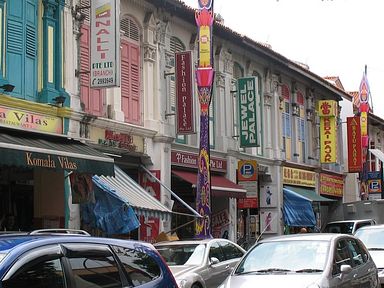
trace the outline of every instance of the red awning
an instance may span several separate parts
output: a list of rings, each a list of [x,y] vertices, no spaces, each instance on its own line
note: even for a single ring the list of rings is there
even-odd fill
[[[211,175],[211,187],[213,196],[222,196],[234,198],[246,198],[246,190],[239,185],[231,181],[223,176],[217,175]],[[197,173],[195,172],[179,170],[172,169],[172,174],[181,179],[187,182],[192,184],[193,187],[196,187],[197,181]]]

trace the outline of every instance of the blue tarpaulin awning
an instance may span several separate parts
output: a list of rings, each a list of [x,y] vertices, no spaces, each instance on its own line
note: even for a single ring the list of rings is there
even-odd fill
[[[302,227],[312,227],[316,225],[316,220],[314,212],[312,206],[312,201],[305,197],[293,191],[283,187],[283,210],[284,220],[285,224],[289,226]]]

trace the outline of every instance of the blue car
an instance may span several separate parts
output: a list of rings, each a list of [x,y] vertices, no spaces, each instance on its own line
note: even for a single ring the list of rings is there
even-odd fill
[[[28,233],[0,234],[0,288],[17,288],[21,287],[38,288],[70,288],[129,287],[178,288],[175,280],[161,256],[151,244],[130,240],[91,237],[88,233],[70,230],[39,230]]]

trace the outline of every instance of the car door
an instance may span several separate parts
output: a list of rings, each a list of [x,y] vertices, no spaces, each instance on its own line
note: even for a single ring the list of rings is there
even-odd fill
[[[213,241],[209,247],[208,257],[208,261],[209,263],[212,258],[213,257],[219,259],[219,263],[213,264],[209,264],[209,265],[206,271],[207,274],[205,278],[205,283],[207,288],[215,287],[215,288],[219,286],[226,276],[226,269],[227,265],[225,257],[221,247],[218,242],[219,241]]]
[[[244,254],[244,252],[237,247],[232,243],[228,241],[220,241],[219,244],[222,248],[224,255],[226,259],[226,276],[228,276],[236,265],[240,259]]]
[[[347,239],[346,241],[351,254],[352,264],[355,272],[353,275],[353,281],[352,285],[358,287],[376,287],[375,283],[377,278],[377,273],[376,268],[373,262],[370,258],[369,254],[363,246],[358,240],[354,239]]]
[[[353,267],[351,273],[341,274],[341,265],[350,265],[352,268],[351,256],[345,238],[341,238],[336,241],[334,252],[333,250],[332,269],[331,274],[329,282],[329,287],[348,288],[353,287],[353,276],[355,272],[353,269]]]
[[[64,268],[63,257],[59,245],[47,245],[29,251],[20,257],[10,268],[2,280],[2,288],[24,287],[35,288],[66,288],[68,279]]]

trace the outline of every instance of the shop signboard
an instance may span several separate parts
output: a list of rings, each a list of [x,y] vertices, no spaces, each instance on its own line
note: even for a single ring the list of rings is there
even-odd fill
[[[265,185],[260,187],[260,207],[264,208],[268,208],[277,207],[277,193],[275,185]]]
[[[330,163],[336,163],[337,149],[336,125],[337,107],[337,102],[333,100],[320,100],[319,103],[320,130],[320,162],[329,164]]]
[[[348,159],[348,172],[352,173],[357,172],[362,172],[362,140],[360,122],[360,117],[355,116],[353,117],[347,117],[347,125]]]
[[[42,132],[46,132],[58,134],[63,134],[63,123],[62,118],[54,116],[49,115],[45,115],[33,112],[24,110],[11,108],[3,106],[0,106],[0,126],[5,126],[13,128],[19,128],[25,130],[30,130]]]
[[[316,181],[315,172],[299,169],[287,167],[283,167],[283,184],[288,185],[302,186],[311,187],[316,187]]]
[[[325,195],[339,197],[343,197],[344,185],[344,179],[342,176],[332,175],[324,173],[320,173],[320,177],[319,182],[320,186],[319,188],[319,192],[321,195]]]
[[[120,20],[120,13],[119,9],[120,5],[120,0],[92,0],[90,8],[91,12],[91,56],[90,67],[91,87],[96,88],[120,86]]]
[[[171,164],[174,165],[182,167],[193,168],[198,168],[198,154],[182,151],[172,150],[171,155]],[[221,172],[226,172],[227,168],[227,160],[221,158],[211,157],[210,158],[210,168],[212,171]]]
[[[175,53],[176,93],[176,108],[177,106],[176,115],[176,126],[177,134],[195,134],[194,115],[193,97],[192,74],[192,56],[191,51],[184,51]]]
[[[256,91],[258,90],[257,84],[256,77],[239,78],[237,84],[239,112],[240,140],[240,147],[255,147],[259,146],[258,132],[257,111],[258,104],[257,101],[257,95]]]

